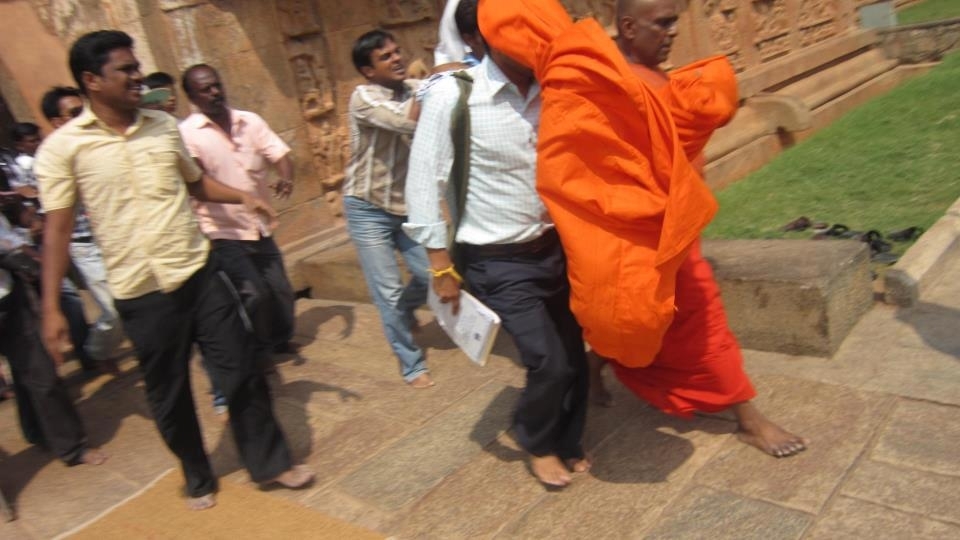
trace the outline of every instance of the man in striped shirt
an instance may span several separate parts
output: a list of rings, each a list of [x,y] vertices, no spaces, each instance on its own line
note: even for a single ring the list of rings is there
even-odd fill
[[[352,151],[343,189],[345,214],[349,233],[355,245],[372,299],[379,311],[386,336],[399,361],[404,382],[415,388],[428,388],[434,385],[427,368],[423,351],[414,341],[412,331],[417,324],[413,311],[425,302],[427,291],[427,262],[425,250],[406,235],[401,227],[408,219],[404,192],[411,140],[421,107],[414,97],[420,81],[405,79],[406,65],[400,48],[391,34],[376,29],[359,37],[353,46],[352,57],[355,67],[369,82],[356,88],[350,99],[349,112]],[[396,255],[401,254],[411,275],[410,280],[405,286]]]

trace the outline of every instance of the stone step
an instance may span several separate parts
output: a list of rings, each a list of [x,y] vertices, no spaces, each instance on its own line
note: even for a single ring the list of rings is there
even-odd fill
[[[828,357],[832,355],[859,319],[873,304],[873,290],[869,262],[869,251],[865,243],[852,240],[710,240],[703,243],[703,253],[714,268],[731,328],[744,348],[798,355]]]
[[[873,289],[869,263],[869,251],[863,242],[848,240],[710,240],[703,243],[704,254],[714,267],[731,327],[744,348],[800,355],[828,357],[832,355],[854,325],[873,303]],[[347,243],[301,261],[300,272],[308,284],[311,298],[356,302],[371,302],[353,244]]]
[[[371,300],[355,248],[351,242],[347,242],[307,257],[299,261],[299,273],[310,291],[310,297],[322,299],[369,303]]]
[[[295,291],[302,291],[307,289],[311,286],[304,274],[303,261],[312,257],[321,255],[327,251],[348,243],[349,238],[344,225],[339,225],[303,237],[280,246],[283,256],[288,276]]]

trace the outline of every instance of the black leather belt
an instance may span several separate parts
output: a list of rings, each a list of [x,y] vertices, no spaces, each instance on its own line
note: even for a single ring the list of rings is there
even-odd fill
[[[539,237],[533,240],[521,243],[503,244],[476,245],[468,244],[459,244],[459,247],[467,256],[485,258],[508,257],[527,255],[534,255],[554,246],[559,242],[559,237],[555,229],[551,228],[546,231]]]
[[[95,242],[93,237],[88,235],[89,236],[75,237],[71,238],[71,242],[76,243],[91,243]]]

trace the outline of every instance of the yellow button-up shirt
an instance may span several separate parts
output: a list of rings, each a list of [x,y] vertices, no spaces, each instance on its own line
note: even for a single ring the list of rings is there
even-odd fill
[[[208,242],[199,229],[190,206],[186,182],[198,181],[203,173],[185,149],[174,119],[165,112],[140,110],[136,120],[123,134],[109,128],[87,106],[82,114],[51,134],[39,149],[35,166],[42,204],[47,211],[74,207],[79,198],[86,207],[97,242],[102,252],[112,293],[117,300],[134,298],[156,291],[170,292],[176,289],[205,264],[209,250]]]

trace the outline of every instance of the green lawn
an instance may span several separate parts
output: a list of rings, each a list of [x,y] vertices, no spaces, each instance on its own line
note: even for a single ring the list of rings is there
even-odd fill
[[[910,226],[929,228],[960,195],[960,54],[954,52],[928,74],[914,79],[852,111],[812,137],[781,154],[761,170],[717,193],[721,210],[704,235],[713,238],[809,238],[810,232],[780,232],[783,225],[799,216],[807,216],[813,220],[844,224],[855,230],[877,230],[884,234]]]
[[[960,0],[926,0],[918,4],[909,7],[902,10],[897,13],[898,23],[902,25],[960,17]]]

